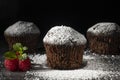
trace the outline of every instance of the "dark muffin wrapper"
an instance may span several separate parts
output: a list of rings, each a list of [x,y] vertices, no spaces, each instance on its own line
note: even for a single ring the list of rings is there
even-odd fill
[[[120,34],[113,34],[108,36],[100,35],[96,35],[89,33],[87,33],[88,45],[91,51],[96,53],[99,54],[114,55],[116,55],[120,54]]]
[[[61,45],[53,45],[44,43],[44,48],[45,46],[47,56],[47,60],[48,66],[52,67],[50,68],[59,69],[73,69],[80,68],[80,67],[82,64],[83,55],[84,47],[86,46],[75,46]]]

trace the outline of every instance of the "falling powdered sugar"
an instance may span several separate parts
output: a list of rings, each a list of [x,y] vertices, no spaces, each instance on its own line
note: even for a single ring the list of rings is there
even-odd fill
[[[86,44],[87,40],[86,39],[83,35],[72,28],[71,27],[63,26],[56,26],[52,28],[51,28],[46,35],[43,40],[43,42],[51,44],[57,44],[61,45],[65,44],[68,45],[66,44],[70,45],[77,44],[78,45],[82,45]]]

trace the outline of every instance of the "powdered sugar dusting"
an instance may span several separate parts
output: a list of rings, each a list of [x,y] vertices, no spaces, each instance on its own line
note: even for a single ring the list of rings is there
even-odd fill
[[[71,27],[63,26],[56,26],[52,28],[51,28],[46,35],[43,40],[43,42],[45,42],[51,44],[61,44],[59,45],[66,44],[72,45],[75,44],[82,45],[86,44],[87,40],[86,39],[83,35],[72,28]]]
[[[91,54],[91,52],[87,50],[88,51],[85,51],[83,56],[84,60],[82,61],[87,61],[86,67],[85,65],[83,68],[72,70],[55,70],[48,67],[47,67],[46,63],[47,64],[46,60],[47,60],[46,54],[41,55],[39,54],[32,56],[34,55],[29,55],[31,60],[33,60],[32,63],[35,64],[40,64],[41,66],[37,70],[33,68],[29,71],[27,71],[25,76],[25,80],[47,80],[45,79],[50,80],[119,80],[120,78],[120,56],[108,55],[104,55],[100,56],[100,55]]]
[[[50,80],[83,80],[87,79],[91,80],[95,79],[99,79],[109,74],[108,73],[107,71],[95,70],[80,69],[72,70],[54,70],[49,68],[45,69],[43,67],[43,69],[35,71],[28,71],[27,70],[25,79],[27,80],[31,79],[32,80],[40,79],[47,80],[45,79]],[[46,58],[47,60],[46,55],[47,54],[42,55],[38,54],[34,56],[32,55],[28,56],[33,60],[32,64],[33,63],[44,65],[46,64]],[[28,77],[29,75],[29,79]]]
[[[13,36],[11,35],[18,35],[30,33],[34,34],[39,33],[40,33],[39,29],[38,28],[35,24],[31,22],[19,21],[9,27],[5,30],[5,34]]]
[[[64,71],[56,70],[42,71],[36,72],[32,73],[34,72],[29,72],[28,70],[27,74],[29,74],[39,76],[43,78],[43,80],[47,80],[45,79],[50,80],[89,80],[87,79],[91,80],[95,79],[99,79],[105,76],[106,75],[108,75],[108,72],[103,71],[91,70],[86,70],[80,69],[82,70],[70,70]]]
[[[38,54],[34,56],[33,55],[29,55],[29,56],[32,61],[32,63],[39,64],[44,64],[48,62],[46,62],[47,58],[45,54],[43,55]]]
[[[90,32],[96,35],[102,34],[107,35],[109,35],[115,32],[115,31],[119,31],[120,33],[120,25],[119,27],[116,23],[108,22],[100,22],[102,23],[98,23],[93,26],[89,28],[87,32]]]

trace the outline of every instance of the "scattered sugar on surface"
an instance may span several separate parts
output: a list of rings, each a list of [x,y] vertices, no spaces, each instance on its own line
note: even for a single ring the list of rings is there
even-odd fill
[[[65,71],[55,70],[51,70],[42,72],[38,71],[40,72],[29,72],[28,70],[27,74],[31,74],[37,76],[45,78],[44,79],[44,80],[48,79],[49,80],[74,80],[72,79],[77,80],[81,79],[83,80],[87,79],[88,80],[88,79],[91,80],[95,79],[99,79],[103,77],[109,73],[104,71],[90,70],[85,70],[81,69],[79,70],[69,70]]]
[[[51,69],[48,67],[44,68],[43,66],[47,66],[45,64],[47,63],[46,60],[47,59],[46,54],[42,55],[38,54],[33,56],[34,55],[30,55],[30,59],[32,59],[34,64],[39,64],[43,65],[40,69],[36,70],[27,71],[25,77],[26,80],[40,80],[38,79],[47,80],[45,79],[50,80],[112,80],[110,79],[115,80],[119,80],[120,78],[120,56],[110,55],[106,55],[108,56],[102,55],[100,56],[96,54],[96,55],[90,53],[90,51],[85,51],[84,54],[83,58],[87,61],[87,65],[84,67],[79,69],[73,70],[57,70]]]
[[[113,32],[118,30],[119,32],[120,30],[120,26],[119,26],[115,23],[107,22],[109,23],[106,22],[102,22],[104,23],[98,23],[93,26],[89,28],[87,32],[90,32],[95,34],[96,35],[102,34],[101,33],[105,35],[109,35],[113,33]]]
[[[80,45],[84,44],[82,45],[86,44],[87,41],[85,37],[80,33],[70,27],[64,26],[56,26],[52,28],[51,28],[46,35],[43,40],[43,42],[45,42],[51,44],[67,44],[71,45],[76,44],[82,44]]]
[[[93,56],[87,55],[82,57],[84,58],[83,59],[89,60],[93,59],[97,59]]]
[[[34,56],[33,55],[29,55],[29,56],[32,61],[32,63],[39,64],[43,64],[41,65],[48,63],[46,62],[47,58],[45,54],[43,55],[38,54]]]
[[[5,30],[5,34],[12,35],[19,35],[29,33],[40,33],[40,32],[38,28],[35,24],[31,22],[19,21],[9,27]]]

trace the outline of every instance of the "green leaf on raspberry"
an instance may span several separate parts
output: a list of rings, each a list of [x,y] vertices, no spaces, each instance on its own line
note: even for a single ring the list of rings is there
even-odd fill
[[[21,54],[23,54],[24,51],[28,49],[25,45],[24,47],[21,43],[17,43],[13,45],[13,49],[16,51],[17,51]]]
[[[15,43],[17,44],[13,44],[13,48],[16,52],[17,51],[21,50],[22,44],[20,43]]]
[[[22,45],[23,44],[19,43],[14,44],[19,47],[22,47]]]
[[[25,60],[27,58],[27,54],[23,52],[28,49],[25,45],[24,47],[21,43],[16,43],[14,44],[13,45],[13,50],[11,51],[9,51],[4,54],[5,58],[9,59],[13,59],[18,58],[21,60]],[[17,54],[15,53],[19,53],[19,55]]]
[[[10,51],[9,51],[4,54],[4,55],[6,59],[16,59],[17,57],[15,53],[16,52]]]
[[[24,45],[23,50],[27,50],[29,49],[25,46]]]
[[[24,52],[22,51],[17,51],[21,54]]]
[[[26,53],[22,54],[20,57],[19,55],[19,60],[24,60],[28,58],[26,57],[28,57]]]

